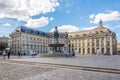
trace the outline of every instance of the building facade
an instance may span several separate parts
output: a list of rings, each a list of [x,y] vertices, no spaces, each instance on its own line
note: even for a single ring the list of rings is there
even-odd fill
[[[0,50],[6,50],[4,49],[8,48],[8,42],[9,38],[4,36],[2,37],[0,37]]]
[[[66,33],[59,33],[59,41],[60,43],[64,43],[65,45],[62,49],[63,51],[67,51],[69,53],[75,52],[77,54],[87,55],[90,54],[90,55],[97,54],[103,54],[112,55],[116,54],[117,48],[117,44],[116,35],[115,33],[111,31],[107,28],[102,25],[102,19],[99,23],[99,26],[96,28],[91,30],[87,30],[76,32],[69,32],[67,37],[66,38]],[[53,39],[53,33],[47,33],[40,31],[34,30],[26,27],[20,26],[16,28],[13,33],[10,34],[10,49],[13,53],[17,54],[15,53],[21,52],[21,54],[30,54],[30,52],[36,52],[37,54],[42,53],[46,54],[47,53],[51,50],[48,44],[52,43]]]
[[[10,35],[10,42],[9,40],[10,44],[10,49],[13,54],[17,54],[19,52],[22,54],[29,54],[33,52],[35,52],[37,54],[42,53],[47,54],[45,53],[49,53],[50,49],[48,45],[48,44],[52,43],[53,39],[53,33],[46,33],[41,31],[30,29],[32,28],[28,28],[23,26],[20,26],[16,28]],[[59,42],[64,43],[65,43],[66,38],[65,40],[64,35],[65,34],[60,34]],[[62,50],[64,51],[65,47],[64,46]]]
[[[120,43],[117,43],[117,54],[120,55]]]
[[[76,50],[76,53],[83,54],[81,55],[86,54],[102,54],[111,55],[116,54],[117,46],[116,34],[115,33],[111,31],[107,28],[102,25],[102,19],[99,23],[99,26],[98,27],[91,30],[86,30],[78,32],[75,32],[69,33],[69,47],[70,51],[75,50]]]

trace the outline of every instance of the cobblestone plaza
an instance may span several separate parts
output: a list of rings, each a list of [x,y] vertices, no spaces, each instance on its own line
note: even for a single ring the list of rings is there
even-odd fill
[[[7,60],[9,59],[3,60],[1,56],[0,59],[0,80],[120,80],[120,56],[95,56],[87,55],[89,56],[85,56],[67,57],[41,57],[35,56],[37,57],[27,56],[23,56],[19,57],[15,56],[11,56],[11,59]],[[60,68],[59,65],[63,64],[61,65],[82,66],[97,67],[104,68],[117,69],[118,74],[114,73],[110,73],[95,71],[82,70],[69,68],[61,67]],[[57,64],[58,66],[58,67],[54,66],[49,66],[50,64]],[[47,66],[44,64],[48,64],[49,62],[49,65]]]

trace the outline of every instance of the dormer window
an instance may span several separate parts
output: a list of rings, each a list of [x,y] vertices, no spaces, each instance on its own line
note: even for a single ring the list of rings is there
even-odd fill
[[[83,36],[86,36],[86,34],[83,34]]]
[[[98,34],[98,31],[95,31],[96,34]]]
[[[72,38],[71,34],[70,37],[71,38]]]
[[[99,31],[102,33],[103,33],[103,31]]]
[[[19,27],[15,29],[15,32],[20,32],[21,28]]]
[[[79,37],[79,35],[76,35],[76,37]]]
[[[16,30],[16,32],[21,32],[18,30]]]

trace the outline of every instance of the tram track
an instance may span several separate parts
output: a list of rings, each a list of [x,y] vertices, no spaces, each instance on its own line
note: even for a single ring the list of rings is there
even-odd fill
[[[42,67],[55,68],[62,68],[69,69],[80,70],[89,71],[98,72],[109,73],[116,74],[120,74],[120,69],[106,68],[96,67],[82,66],[75,65],[61,64],[47,63],[36,62],[22,61],[10,60],[6,60],[5,62],[19,64],[21,64],[33,66]]]

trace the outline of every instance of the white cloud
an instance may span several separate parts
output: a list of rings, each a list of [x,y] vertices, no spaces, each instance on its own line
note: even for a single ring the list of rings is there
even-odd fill
[[[56,27],[58,28],[59,32],[74,32],[79,31],[79,28],[75,26],[71,25],[64,25]],[[55,31],[54,30],[54,28],[49,31],[51,32]]]
[[[46,17],[42,17],[39,19],[32,19],[28,20],[26,26],[34,28],[36,28],[40,26],[41,26],[41,27],[46,25],[50,22],[48,22],[48,18]]]
[[[85,30],[91,30],[97,28],[99,26],[93,26],[89,27],[85,27],[80,29],[80,31]],[[112,29],[106,25],[103,27],[109,28],[107,29]]]
[[[3,24],[3,26],[10,26],[12,25],[8,23],[4,23],[6,24]]]
[[[107,11],[107,13],[101,13],[94,15],[96,14],[92,14],[88,17],[90,18],[90,23],[98,23],[101,18],[103,21],[115,21],[120,20],[120,12],[116,11]]]
[[[93,14],[92,14],[88,17],[91,19],[93,19],[95,15]]]
[[[117,38],[120,36],[118,35],[120,34],[116,33]]]
[[[55,18],[52,17],[48,20],[52,20],[51,21]]]
[[[75,26],[71,25],[64,25],[56,27],[58,28],[59,32],[73,32],[86,30],[91,30],[97,28],[99,26],[95,26],[87,27],[79,28]],[[55,31],[54,30],[54,28],[49,31],[51,32]],[[109,28],[109,29],[111,28],[105,25],[104,27]]]
[[[40,14],[44,14],[49,12],[53,12],[55,11],[55,7],[59,6],[59,2],[58,4],[57,0],[0,0],[0,18],[16,18],[17,20],[29,22],[25,25],[29,24],[30,20],[32,19],[31,16],[35,16]],[[42,25],[43,23],[42,21],[42,23],[40,22]],[[37,19],[33,20],[35,19],[32,20],[34,21]],[[35,23],[30,23],[33,24]]]

